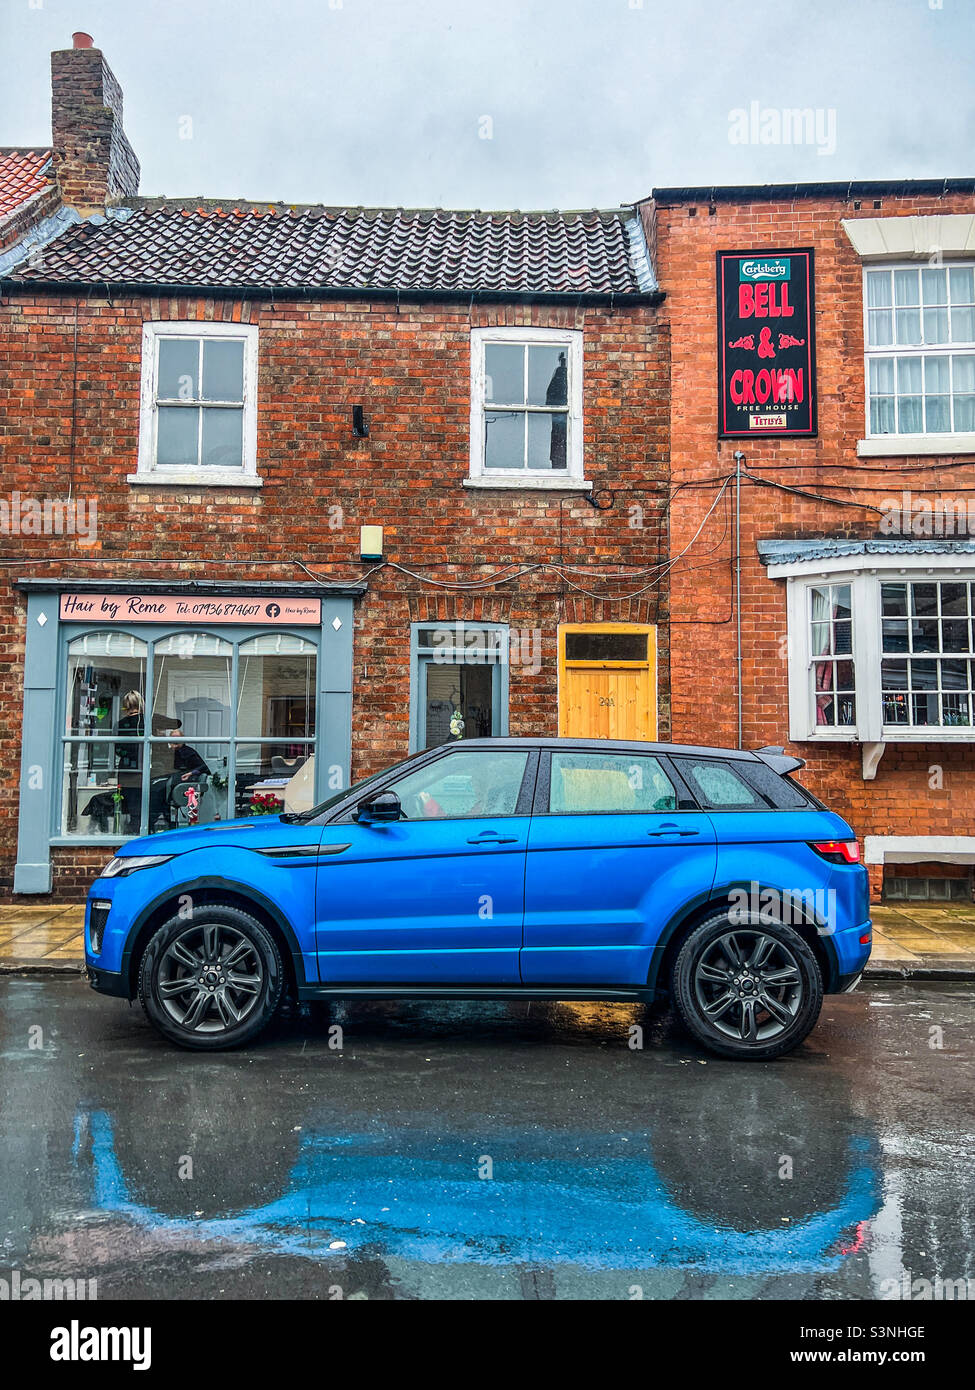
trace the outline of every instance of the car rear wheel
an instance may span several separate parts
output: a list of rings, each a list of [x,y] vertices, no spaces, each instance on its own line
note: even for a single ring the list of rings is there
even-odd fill
[[[162,925],[148,943],[139,970],[139,999],[150,1021],[166,1038],[182,1047],[198,1050],[219,1050],[238,1046],[254,1038],[269,1023],[280,1003],[284,973],[277,943],[262,924],[236,907],[218,904],[197,906],[190,917],[175,916]]]
[[[812,950],[799,933],[783,923],[734,923],[724,912],[702,923],[687,937],[675,961],[672,976],[673,999],[681,1019],[694,1037],[712,1052],[725,1057],[766,1061],[794,1049],[808,1034],[818,1019],[822,1004],[823,989],[821,973]]]

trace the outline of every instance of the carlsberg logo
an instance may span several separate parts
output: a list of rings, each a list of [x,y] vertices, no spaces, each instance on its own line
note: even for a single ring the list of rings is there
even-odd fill
[[[762,259],[758,260],[745,260],[740,263],[739,274],[741,281],[755,282],[760,281],[776,281],[789,280],[791,276],[791,267],[788,259]]]

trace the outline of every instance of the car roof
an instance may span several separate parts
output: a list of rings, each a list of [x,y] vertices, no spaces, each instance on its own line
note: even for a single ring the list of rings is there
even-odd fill
[[[522,737],[499,736],[483,738],[465,738],[449,745],[455,748],[523,748],[574,749],[589,751],[605,751],[618,750],[627,752],[672,754],[717,757],[750,761],[764,761],[756,751],[710,746],[640,741],[609,740],[600,738]]]

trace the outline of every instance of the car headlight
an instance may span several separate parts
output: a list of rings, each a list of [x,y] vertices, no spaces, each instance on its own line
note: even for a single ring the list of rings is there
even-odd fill
[[[133,856],[114,856],[101,872],[99,878],[109,878],[127,875],[138,870],[161,864],[169,861],[175,856],[171,854],[163,855]]]

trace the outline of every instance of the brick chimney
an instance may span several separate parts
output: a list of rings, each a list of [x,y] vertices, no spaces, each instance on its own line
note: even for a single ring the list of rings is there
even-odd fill
[[[122,129],[122,90],[100,50],[93,46],[89,34],[73,34],[74,48],[52,52],[52,143],[54,167],[62,201],[85,215],[100,211],[115,200],[138,193],[140,165]]]

